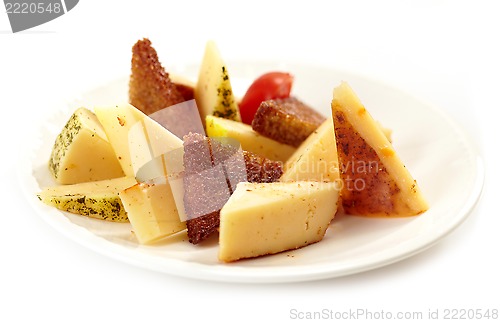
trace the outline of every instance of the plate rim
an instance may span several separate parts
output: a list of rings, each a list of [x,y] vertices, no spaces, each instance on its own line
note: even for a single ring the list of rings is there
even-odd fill
[[[322,66],[332,71],[339,71],[371,83],[376,83],[388,89],[397,91],[430,108],[434,113],[438,113],[460,136],[474,161],[474,182],[468,194],[457,215],[453,217],[454,222],[436,236],[432,235],[417,247],[406,253],[399,254],[360,266],[331,271],[325,270],[326,264],[316,265],[311,268],[307,266],[298,266],[289,271],[277,273],[277,267],[269,267],[263,268],[234,266],[225,264],[213,265],[182,261],[178,259],[163,258],[161,263],[151,263],[151,259],[155,259],[159,256],[145,255],[139,254],[139,258],[146,258],[141,262],[129,255],[130,249],[107,240],[72,222],[66,217],[60,217],[61,211],[40,203],[29,188],[39,187],[33,174],[32,160],[31,155],[33,147],[27,152],[19,154],[19,161],[17,169],[18,183],[34,211],[46,222],[64,236],[97,253],[136,267],[180,277],[208,281],[242,283],[285,283],[311,281],[341,277],[367,271],[386,266],[413,256],[433,246],[451,233],[467,219],[481,199],[485,177],[485,169],[483,157],[471,138],[469,133],[454,121],[452,117],[434,105],[418,98],[410,93],[384,81],[328,66]],[[81,92],[80,97],[118,81],[121,78],[116,78]],[[321,65],[290,61],[280,61],[281,65],[289,65],[321,67]],[[50,111],[57,113],[65,111],[68,102],[75,100],[74,96],[71,100],[60,100],[59,108]],[[272,64],[276,60],[258,60],[252,64]],[[65,229],[68,225],[78,228],[76,236]],[[29,134],[35,134],[43,128],[45,124],[41,124]],[[30,187],[22,184],[28,177]],[[40,213],[54,213],[54,216],[44,216]],[[43,122],[53,119],[55,115],[50,115]],[[104,243],[108,248],[99,248]],[[24,138],[34,140],[31,135]],[[96,241],[89,243],[88,239]],[[39,148],[40,142],[34,149]],[[235,59],[230,61],[234,65]],[[235,272],[234,267],[239,268]]]

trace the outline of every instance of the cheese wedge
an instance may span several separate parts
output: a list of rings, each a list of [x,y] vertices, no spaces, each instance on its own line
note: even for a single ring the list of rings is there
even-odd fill
[[[124,176],[123,171],[110,143],[108,141],[102,126],[99,122],[94,113],[85,108],[79,108],[72,115],[61,132],[56,139],[51,154],[49,162],[49,168],[57,183],[62,184],[71,184],[115,178]]]
[[[169,151],[182,147],[182,140],[177,137],[133,106],[128,104],[113,106],[94,108],[96,114],[103,127],[108,139],[112,146],[126,176],[135,176],[140,167],[149,161]]]
[[[135,179],[130,177],[123,177],[107,180],[44,188],[38,195],[38,198],[47,205],[53,206],[61,210],[89,217],[115,222],[127,222],[128,218],[118,193],[126,188],[134,185],[137,183]]]
[[[388,141],[392,143],[392,129],[384,127],[379,121],[376,121],[376,122],[378,126],[384,134],[386,137]]]
[[[416,182],[397,154],[379,125],[372,117],[348,84],[344,82],[333,91],[333,98],[331,106],[338,151],[339,161],[343,186],[341,193],[342,204],[346,213],[367,216],[411,216],[420,214],[427,210],[428,206]]]
[[[338,181],[340,177],[339,172],[337,150],[333,124],[332,118],[329,118],[318,128],[299,146],[297,150],[290,158],[285,165],[283,174],[279,180],[283,182],[298,181],[304,180],[326,182],[334,182]]]
[[[277,253],[287,250],[300,248],[322,240],[326,231],[336,212],[339,193],[335,183],[305,182],[279,183],[251,183],[243,182],[238,184],[236,190],[220,212],[219,259],[225,262],[229,262],[244,258],[248,258]]]
[[[253,130],[251,126],[243,123],[213,116],[206,116],[206,132],[209,137],[227,137],[235,139],[240,142],[242,149],[272,160],[285,162],[295,152],[296,148],[292,146],[280,143],[274,140],[261,135]]]
[[[119,195],[126,211],[136,237],[141,244],[147,244],[181,231],[186,228],[186,223],[179,220],[179,216],[169,183],[168,182],[165,184],[151,184],[139,183],[120,192]]]
[[[200,70],[196,88],[194,93],[196,102],[198,106],[202,120],[208,115],[212,115],[237,121],[241,121],[239,109],[234,96],[227,68],[214,41],[209,41],[206,45],[205,51]]]

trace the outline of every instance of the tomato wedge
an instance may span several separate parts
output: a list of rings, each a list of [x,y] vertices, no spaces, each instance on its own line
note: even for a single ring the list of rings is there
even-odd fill
[[[255,114],[262,101],[281,98],[286,98],[290,96],[290,94],[294,78],[290,73],[280,72],[269,72],[262,75],[253,82],[248,89],[241,101],[239,106],[242,122],[247,124],[251,124]]]

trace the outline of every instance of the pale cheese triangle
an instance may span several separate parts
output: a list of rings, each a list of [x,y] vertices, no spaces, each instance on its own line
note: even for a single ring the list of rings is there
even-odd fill
[[[332,110],[339,160],[340,173],[343,184],[341,192],[342,205],[346,213],[368,216],[411,216],[421,214],[427,210],[428,206],[416,182],[397,154],[378,124],[369,113],[349,85],[344,82],[333,90]]]
[[[302,181],[287,183],[251,183],[243,182],[239,183],[232,195],[220,212],[219,259],[225,262],[277,253],[287,250],[296,249],[322,240],[337,210],[337,203],[339,194],[336,183]]]
[[[280,179],[281,182],[301,181],[302,180],[326,182],[335,182],[339,180],[338,158],[333,123],[330,117],[308,137],[297,149],[293,155],[289,158],[284,167],[284,172]]]
[[[94,108],[96,115],[103,127],[107,137],[112,146],[126,176],[134,177],[141,166],[153,159],[169,151],[182,147],[182,140],[177,137],[158,123],[130,104],[124,104],[115,106],[97,107]]]
[[[169,182],[161,184],[153,184],[139,183],[120,192],[119,195],[126,211],[133,230],[136,237],[141,244],[148,244],[181,231],[187,228],[185,222],[181,222]]]

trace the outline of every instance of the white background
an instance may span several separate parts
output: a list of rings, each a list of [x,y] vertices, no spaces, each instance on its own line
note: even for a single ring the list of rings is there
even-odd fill
[[[500,88],[498,58],[499,24],[498,11],[493,4],[480,1],[285,1],[166,1],[110,1],[82,0],[72,11],[60,18],[22,33],[12,34],[5,11],[0,12],[0,103],[3,123],[0,129],[2,148],[0,202],[0,322],[168,322],[201,320],[206,318],[223,322],[290,322],[290,310],[319,311],[326,309],[337,311],[364,308],[374,311],[424,311],[449,308],[500,309],[499,219],[496,151],[498,147],[498,94]],[[468,132],[485,157],[487,176],[482,199],[467,221],[440,243],[423,253],[393,265],[353,276],[309,283],[262,285],[213,283],[179,278],[142,270],[99,255],[69,240],[55,231],[33,212],[20,191],[16,172],[17,154],[23,150],[21,138],[48,111],[43,108],[129,72],[131,46],[141,37],[150,37],[165,66],[199,61],[207,39],[216,39],[224,58],[285,58],[329,65],[381,80],[442,108]]]

